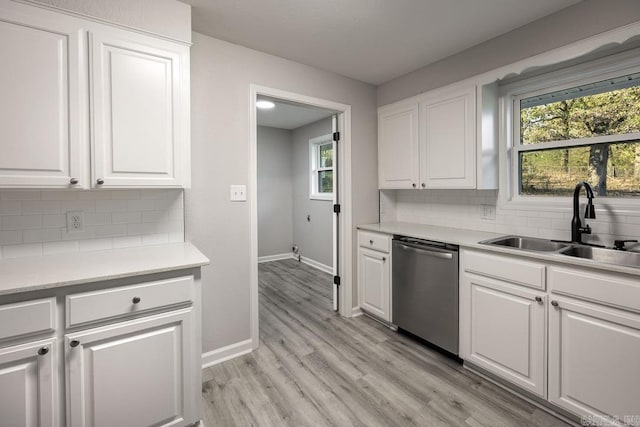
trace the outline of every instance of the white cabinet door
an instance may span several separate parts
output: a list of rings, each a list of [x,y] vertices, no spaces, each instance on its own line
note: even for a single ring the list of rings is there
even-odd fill
[[[545,294],[538,293],[502,282],[465,274],[461,284],[461,357],[466,360],[499,376],[541,397],[546,397],[546,364],[546,323]]]
[[[68,382],[68,411],[67,416],[70,426],[81,427],[99,427],[182,426],[196,422],[196,403],[201,397],[194,392],[197,388],[191,375],[193,368],[192,309],[184,309],[154,316],[66,335],[65,342]]]
[[[359,284],[360,306],[362,309],[388,322],[391,320],[390,305],[390,270],[389,266],[390,262],[389,255],[365,248],[359,248],[358,277]]]
[[[379,189],[396,189],[417,188],[419,175],[419,151],[418,122],[419,118],[417,102],[405,105],[386,107],[381,108],[378,113],[378,151]]]
[[[549,401],[577,415],[597,418],[602,416],[623,418],[640,414],[640,400],[638,392],[640,381],[640,316],[629,312],[605,308],[592,304],[552,296],[552,305],[550,309],[549,372]]]
[[[93,106],[94,116],[93,153],[93,185],[99,187],[113,187],[180,186],[188,184],[189,140],[189,47],[115,29],[105,29],[91,33]]]
[[[428,188],[475,188],[476,182],[476,86],[472,86],[449,91],[443,94],[425,99],[420,105],[421,116],[420,125],[421,142],[420,163],[420,186]]]
[[[0,7],[0,53],[3,59],[0,69],[0,187],[19,187],[64,188],[73,187],[72,178],[77,180],[78,185],[86,184],[83,155],[87,144],[86,95],[86,67],[85,42],[86,36],[76,21],[70,17],[12,2],[1,2]]]
[[[55,410],[56,406],[55,393],[57,373],[55,366],[55,340],[44,340],[27,344],[0,349],[0,425],[15,427],[48,427],[57,425]]]

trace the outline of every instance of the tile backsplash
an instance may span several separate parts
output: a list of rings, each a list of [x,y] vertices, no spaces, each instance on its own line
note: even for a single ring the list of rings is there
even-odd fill
[[[476,190],[382,190],[380,200],[380,220],[408,222],[500,233],[561,240],[569,240],[572,213],[569,205],[565,211],[501,209],[498,205],[498,191]],[[585,235],[583,241],[611,246],[615,239],[640,239],[640,216],[630,215],[612,215],[599,208],[596,200],[597,219],[586,221],[592,227],[592,235]],[[481,219],[483,206],[493,207],[495,214],[494,219]]]
[[[0,254],[3,259],[66,252],[88,251],[149,245],[184,241],[184,223],[183,190],[112,190],[84,191],[56,191],[6,190],[0,191]],[[84,232],[71,232],[67,230],[66,214],[70,211],[82,211],[84,215]]]

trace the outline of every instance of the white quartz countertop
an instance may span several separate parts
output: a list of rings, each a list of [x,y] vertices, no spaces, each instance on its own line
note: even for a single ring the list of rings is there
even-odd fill
[[[630,274],[640,276],[640,268],[628,267],[605,263],[552,253],[521,250],[511,248],[479,244],[480,241],[496,238],[505,235],[495,233],[436,226],[401,222],[380,223],[359,225],[357,229],[395,235],[400,235],[453,244],[467,248],[480,249],[486,251],[497,252],[506,254],[576,266],[593,268],[606,271]]]
[[[80,252],[0,260],[0,295],[4,295],[106,280],[198,267],[209,264],[209,260],[191,243],[174,243],[172,244],[86,252]]]

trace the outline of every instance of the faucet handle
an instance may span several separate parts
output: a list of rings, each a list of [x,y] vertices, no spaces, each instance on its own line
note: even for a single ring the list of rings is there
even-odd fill
[[[580,227],[579,230],[581,234],[590,234],[592,233],[592,229],[591,228],[588,224],[583,227]]]
[[[614,249],[616,250],[620,250],[624,251],[626,250],[625,243],[635,243],[639,241],[635,239],[628,239],[626,240],[615,240],[614,243]]]

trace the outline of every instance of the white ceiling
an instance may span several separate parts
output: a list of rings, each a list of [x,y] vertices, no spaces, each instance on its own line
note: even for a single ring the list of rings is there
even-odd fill
[[[207,35],[377,85],[412,71],[579,2],[581,0],[180,0],[193,6],[192,15],[193,29]]]
[[[257,124],[261,126],[266,126],[290,130],[296,129],[300,127],[317,121],[329,117],[335,113],[334,111],[326,110],[318,107],[314,107],[301,104],[293,103],[263,96],[258,99],[265,99],[274,102],[275,108],[269,110],[263,109],[257,109]]]

